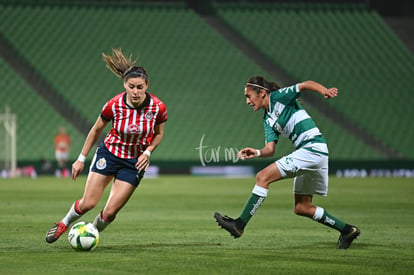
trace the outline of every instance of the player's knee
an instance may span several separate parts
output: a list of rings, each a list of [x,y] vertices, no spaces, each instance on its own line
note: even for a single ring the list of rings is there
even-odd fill
[[[256,184],[263,187],[268,188],[269,183],[270,183],[267,178],[266,173],[262,170],[263,171],[259,171],[256,175]]]
[[[294,208],[294,212],[296,215],[303,216],[309,216],[310,211],[309,207],[305,206],[307,205],[302,204],[298,204],[300,203],[296,204]]]
[[[79,209],[83,212],[81,213],[85,213],[92,209],[96,206],[97,202],[85,200],[82,200],[79,204]]]
[[[116,216],[117,213],[112,212],[110,211],[104,210],[102,214],[104,220],[108,222],[113,222],[111,221],[115,220]]]

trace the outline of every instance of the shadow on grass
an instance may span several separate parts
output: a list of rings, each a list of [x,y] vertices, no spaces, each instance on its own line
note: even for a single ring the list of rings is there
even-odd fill
[[[152,248],[178,248],[199,247],[218,247],[223,245],[221,243],[199,242],[190,242],[188,243],[161,243],[139,244],[106,245],[100,246],[100,249],[115,250],[135,249]]]

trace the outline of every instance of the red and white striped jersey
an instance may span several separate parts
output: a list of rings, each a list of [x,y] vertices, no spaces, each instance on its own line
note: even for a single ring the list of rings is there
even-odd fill
[[[118,157],[126,159],[136,158],[143,153],[152,140],[154,133],[154,129],[155,125],[167,121],[167,110],[165,104],[159,98],[147,92],[147,97],[142,108],[138,109],[128,105],[126,102],[126,92],[122,92],[111,99],[103,106],[101,113],[101,118],[108,122],[112,120],[112,128],[105,138],[104,143],[107,149],[113,154]]]

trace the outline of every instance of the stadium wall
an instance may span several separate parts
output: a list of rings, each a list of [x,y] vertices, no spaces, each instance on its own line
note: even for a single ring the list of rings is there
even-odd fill
[[[2,22],[0,26],[0,34],[18,55],[17,66],[32,68],[37,79],[44,80],[49,86],[48,91],[59,95],[45,99],[40,96],[37,88],[3,57],[0,61],[1,76],[4,76],[0,91],[3,101],[1,108],[6,104],[13,106],[12,111],[18,111],[19,167],[34,166],[41,175],[46,163],[54,165],[52,143],[54,131],[61,125],[66,126],[74,141],[71,152],[71,160],[75,159],[85,137],[85,126],[80,127],[71,122],[73,111],[62,109],[57,111],[54,105],[65,104],[76,109],[76,113],[84,119],[83,125],[92,125],[101,107],[97,102],[103,102],[119,90],[119,84],[102,65],[99,53],[106,52],[114,45],[128,45],[128,51],[134,53],[138,50],[142,57],[143,65],[150,71],[151,87],[168,105],[170,117],[167,123],[165,140],[153,156],[152,163],[160,168],[160,173],[191,173],[191,167],[250,166],[254,172],[271,163],[271,159],[243,162],[234,157],[234,151],[245,146],[259,147],[263,145],[261,114],[252,114],[245,105],[242,90],[245,80],[251,75],[260,74],[271,80],[273,76],[239,51],[210,27],[182,1],[152,4],[137,2],[124,1],[117,5],[112,2],[102,5],[88,0],[86,6],[75,1],[37,1],[21,1],[29,5],[13,5],[8,1],[0,1]],[[380,154],[328,119],[315,108],[308,108],[330,143],[331,154],[330,173],[337,175],[396,175],[410,175],[413,164],[412,150],[401,148],[403,158],[393,159]],[[398,135],[389,137],[391,144],[404,145],[413,137],[413,130],[408,127]],[[133,25],[138,22],[142,28],[133,31],[139,37],[145,37],[145,43],[125,36],[125,25]],[[375,13],[365,12],[359,14],[353,9],[346,8],[347,16],[355,13],[358,19],[378,22]],[[405,52],[400,42],[392,40],[393,49],[406,60],[412,60],[412,55]],[[288,142],[282,142],[277,147],[279,156],[289,153],[293,149]],[[100,83],[98,95],[89,87],[97,78]],[[398,103],[379,98],[376,104]],[[299,71],[292,71],[298,80],[304,77]],[[332,103],[333,108],[342,109],[339,101]],[[362,114],[358,123],[363,126],[366,122]],[[314,6],[310,14],[317,14],[319,6]],[[232,113],[227,109],[227,102],[232,102]],[[300,12],[306,14],[306,7],[300,5]],[[357,102],[354,109],[365,108]],[[122,24],[116,18],[128,18]],[[386,34],[388,30],[380,28],[376,30]],[[330,78],[329,71],[324,71],[325,77]],[[161,46],[169,44],[168,51]],[[79,99],[87,95],[84,103]],[[388,117],[388,121],[401,118]],[[289,6],[284,6],[289,15]],[[83,70],[76,70],[80,64]],[[403,104],[410,104],[408,98]],[[53,18],[60,18],[56,23]],[[87,77],[82,73],[88,71]]]

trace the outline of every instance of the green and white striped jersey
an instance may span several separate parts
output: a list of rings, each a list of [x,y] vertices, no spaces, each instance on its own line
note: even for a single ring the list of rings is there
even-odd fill
[[[270,94],[269,105],[268,109],[265,110],[264,117],[265,141],[266,143],[274,141],[278,141],[281,134],[289,139],[297,149],[305,146],[312,151],[314,150],[321,153],[328,154],[326,141],[312,119],[297,100],[297,98],[301,95],[298,84],[292,86],[283,88],[273,92]],[[324,145],[321,147],[317,145]]]

